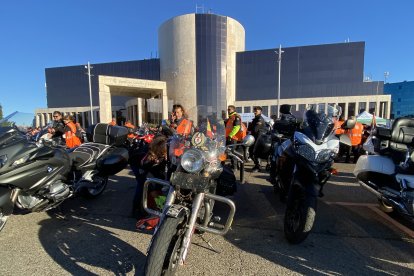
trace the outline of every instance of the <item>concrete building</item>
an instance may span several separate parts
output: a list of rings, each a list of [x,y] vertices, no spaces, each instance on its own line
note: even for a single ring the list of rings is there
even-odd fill
[[[163,23],[158,30],[159,50],[159,58],[146,60],[97,64],[92,64],[92,103],[95,107],[92,112],[98,121],[109,122],[112,116],[122,117],[121,120],[129,120],[138,125],[145,121],[156,122],[165,117],[175,102],[187,107],[206,105],[218,116],[226,112],[227,105],[235,104],[240,112],[251,112],[254,105],[262,106],[266,115],[276,114],[277,108],[278,69],[275,49],[252,51],[245,51],[245,31],[240,23],[229,17],[211,14],[187,14],[175,17]],[[377,108],[384,117],[390,117],[390,95],[383,95],[383,82],[363,82],[363,74],[365,42],[322,45],[283,48],[281,76],[281,104],[287,103],[294,104],[297,110],[303,110],[307,104],[317,104],[322,108],[328,104],[338,104],[342,106],[346,116],[355,115],[360,109]],[[89,124],[90,110],[88,79],[84,65],[46,69],[47,96],[48,108],[36,110],[38,124],[42,124],[53,110],[57,109],[78,114],[84,127]]]
[[[390,94],[392,98],[392,102],[391,115],[392,118],[396,118],[404,116],[414,116],[414,81],[403,81],[405,82],[389,83],[384,84],[384,94]]]

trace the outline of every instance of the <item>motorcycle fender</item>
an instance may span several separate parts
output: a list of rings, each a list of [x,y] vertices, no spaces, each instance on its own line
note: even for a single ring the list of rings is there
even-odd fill
[[[166,216],[174,218],[177,218],[187,216],[190,214],[190,210],[187,208],[181,205],[178,205],[174,204],[170,206],[169,206],[166,212]]]
[[[298,185],[302,187],[306,192],[306,194],[317,197],[319,196],[320,185],[318,179],[319,178],[308,171],[306,171],[302,168],[300,169],[296,166],[295,174],[294,185]]]
[[[3,214],[7,216],[12,214],[13,210],[14,204],[11,199],[11,196],[12,190],[4,187],[0,187],[0,210]]]
[[[392,159],[386,156],[376,155],[363,155],[359,157],[357,162],[355,166],[353,174],[354,174],[357,178],[360,173],[367,172],[373,172],[380,173],[388,175],[391,175],[395,173],[395,165],[392,160]]]

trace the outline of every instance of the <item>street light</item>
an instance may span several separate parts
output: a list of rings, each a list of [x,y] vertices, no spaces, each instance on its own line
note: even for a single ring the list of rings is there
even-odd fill
[[[279,49],[279,51],[275,51],[275,52],[278,56],[278,90],[277,107],[277,118],[279,118],[280,112],[280,89],[281,71],[281,65],[282,53],[284,53],[284,50],[283,52],[280,44]]]
[[[390,74],[387,70],[385,73],[384,71],[384,85],[387,81],[387,77],[388,78]]]
[[[90,64],[90,62],[88,62],[86,66],[85,64],[85,69],[87,69],[88,70],[86,74],[88,75],[89,83],[89,88],[90,104],[91,122],[91,124],[94,124],[93,111],[92,97],[91,80],[91,69],[93,68]]]

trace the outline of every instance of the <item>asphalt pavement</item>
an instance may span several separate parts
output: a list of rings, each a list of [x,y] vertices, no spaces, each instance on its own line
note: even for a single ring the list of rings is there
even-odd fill
[[[267,173],[250,173],[251,166],[247,166],[246,183],[239,186],[237,194],[233,198],[237,205],[236,217],[231,231],[224,237],[206,234],[202,237],[195,236],[185,265],[180,268],[178,275],[414,275],[414,225],[399,216],[386,214],[378,209],[376,199],[356,184],[352,174],[353,164],[336,164],[339,174],[329,181],[324,192],[325,196],[319,200],[314,230],[302,244],[290,246],[284,238],[283,229],[284,206],[273,193],[273,188],[266,182]],[[130,217],[131,203],[136,183],[129,169],[112,178],[104,195],[94,200],[76,198],[68,200],[57,209],[47,212],[15,215],[10,218],[5,228],[0,234],[0,275],[141,275],[146,256],[146,249],[150,240],[150,233],[138,232],[135,228],[136,220]],[[217,205],[218,211],[224,211],[223,206]]]

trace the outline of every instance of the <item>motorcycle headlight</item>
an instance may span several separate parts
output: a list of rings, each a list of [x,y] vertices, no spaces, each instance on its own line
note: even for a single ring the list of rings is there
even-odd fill
[[[316,154],[314,149],[310,146],[305,144],[306,145],[298,145],[296,148],[296,150],[297,154],[301,155],[301,156],[310,161],[315,161]]]
[[[329,149],[324,149],[319,152],[316,158],[316,160],[318,163],[322,163],[326,162],[332,157],[334,153]]]
[[[193,149],[190,149],[185,152],[181,158],[181,165],[183,169],[190,173],[196,173],[200,172],[203,168],[204,164],[204,157],[201,151]]]

